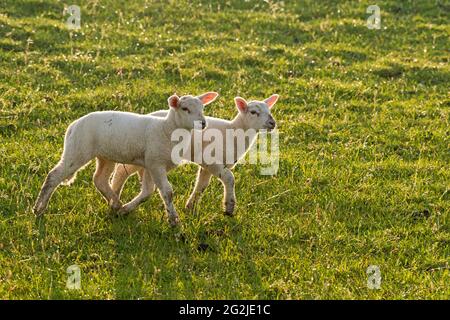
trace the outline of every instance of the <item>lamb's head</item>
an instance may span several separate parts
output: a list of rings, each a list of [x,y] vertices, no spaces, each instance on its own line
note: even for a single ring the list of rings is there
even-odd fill
[[[171,110],[174,114],[174,119],[177,127],[189,130],[194,129],[196,122],[200,122],[202,129],[206,127],[206,120],[203,114],[203,108],[207,105],[214,101],[217,97],[219,93],[213,92],[208,92],[198,96],[194,96],[188,95],[179,97],[175,94],[168,98],[168,102]]]
[[[277,94],[275,94],[263,101],[253,101],[247,102],[244,98],[238,97],[234,99],[237,108],[239,112],[239,116],[242,120],[245,126],[252,129],[258,130],[265,129],[269,131],[273,130],[277,124],[271,114],[271,109],[275,104],[279,97]]]

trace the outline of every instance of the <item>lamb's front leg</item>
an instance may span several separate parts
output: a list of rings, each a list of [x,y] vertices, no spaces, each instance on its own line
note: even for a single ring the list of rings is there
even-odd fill
[[[210,182],[210,179],[212,175],[207,169],[203,168],[200,167],[198,171],[197,177],[194,189],[190,196],[188,201],[186,204],[186,208],[188,209],[192,209],[204,190],[206,189]]]
[[[155,184],[154,186],[153,180],[151,176],[147,170],[142,169],[138,171],[141,181],[141,192],[132,200],[124,205],[118,212],[119,214],[124,215],[134,210],[143,202],[148,199],[154,190]]]
[[[223,200],[224,210],[225,214],[231,216],[233,215],[236,201],[235,192],[235,181],[234,176],[230,169],[222,165],[207,166],[209,172],[210,172],[219,179],[222,183],[224,187],[224,196]]]
[[[168,214],[169,222],[173,227],[179,224],[179,218],[174,207],[173,202],[173,190],[171,185],[168,180],[167,175],[167,171],[164,166],[156,166],[151,164],[146,166],[147,171],[152,175],[153,181],[158,189],[163,200],[165,205],[166,210]]]

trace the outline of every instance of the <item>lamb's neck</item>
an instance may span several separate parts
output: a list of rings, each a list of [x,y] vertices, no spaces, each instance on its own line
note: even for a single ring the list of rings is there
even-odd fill
[[[238,115],[230,122],[230,123],[227,129],[231,129],[236,130],[240,129],[244,131],[246,137],[245,142],[245,150],[247,151],[254,142],[256,139],[258,132],[254,129],[249,127],[242,118]],[[235,142],[237,142],[237,138],[235,136]],[[239,158],[242,155],[238,155]]]
[[[163,129],[164,133],[169,140],[171,139],[171,136],[174,131],[179,128],[177,124],[176,124],[174,111],[171,108],[168,113],[163,122]]]
[[[228,128],[229,129],[241,129],[249,133],[249,135],[252,139],[257,136],[258,131],[248,126],[242,118],[238,115],[229,123]]]
[[[248,127],[242,118],[238,114],[228,125],[228,129],[243,129],[244,131],[249,129]]]

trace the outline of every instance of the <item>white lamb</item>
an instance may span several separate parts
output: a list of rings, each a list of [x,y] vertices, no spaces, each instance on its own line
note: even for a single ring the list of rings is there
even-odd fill
[[[43,213],[54,190],[65,180],[73,181],[78,170],[89,163],[93,158],[97,158],[97,166],[94,176],[94,183],[113,209],[117,210],[122,207],[118,195],[110,188],[109,177],[114,170],[115,163],[124,163],[144,167],[143,184],[151,180],[159,190],[169,216],[170,223],[175,226],[178,222],[178,216],[172,202],[172,188],[167,178],[167,171],[175,166],[171,158],[171,135],[173,131],[179,128],[190,130],[194,129],[194,122],[200,121],[204,129],[206,125],[206,120],[203,114],[203,107],[216,99],[218,94],[214,92],[209,92],[197,97],[172,95],[168,100],[170,107],[165,117],[157,117],[117,111],[94,112],[82,117],[70,124],[66,132],[62,157],[58,164],[49,172],[40,192],[33,211],[38,215]]]
[[[258,130],[265,129],[270,130],[274,129],[276,124],[270,110],[278,100],[279,96],[275,94],[263,101],[254,101],[248,102],[244,99],[240,97],[235,97],[235,103],[239,112],[235,118],[231,121],[221,119],[212,117],[206,117],[207,121],[207,130],[213,128],[222,131],[224,138],[226,129],[243,130],[254,129],[245,141],[245,146],[239,153],[239,148],[236,148],[237,141],[237,137],[234,138],[234,160],[231,165],[223,161],[224,164],[214,164],[198,163],[201,167],[198,171],[197,177],[194,189],[185,207],[191,210],[202,193],[209,184],[212,175],[216,176],[224,186],[224,210],[226,215],[232,215],[234,210],[235,204],[234,175],[231,171],[238,159],[244,156],[255,139]],[[129,176],[137,171],[142,182],[142,186],[140,194],[122,208],[120,213],[126,213],[135,209],[138,205],[149,197],[154,189],[153,182],[144,169],[138,165],[118,164],[112,179],[112,190],[120,197],[123,186]],[[168,111],[162,110],[150,114],[159,117],[165,117]],[[192,154],[185,158],[190,161],[194,161],[194,155]],[[105,173],[104,180],[108,178],[109,173]],[[203,147],[209,143],[203,141]],[[223,150],[225,155],[228,150]]]

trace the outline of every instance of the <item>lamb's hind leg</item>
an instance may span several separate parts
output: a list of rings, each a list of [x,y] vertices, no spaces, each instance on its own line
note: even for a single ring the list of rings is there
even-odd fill
[[[186,208],[191,210],[200,197],[202,193],[207,187],[209,185],[212,174],[207,170],[204,168],[200,167],[198,171],[197,177],[194,189],[190,196],[188,201],[186,204]]]
[[[141,181],[141,192],[132,200],[126,204],[119,210],[119,214],[126,214],[132,211],[137,208],[140,204],[149,198],[149,197],[155,189],[155,185],[150,174],[145,169],[141,169],[138,171]]]
[[[97,165],[96,170],[94,176],[94,183],[96,187],[101,193],[108,203],[113,210],[119,210],[122,206],[119,199],[118,195],[112,190],[109,183],[109,179],[115,167],[115,163],[109,160],[103,158],[97,157]]]
[[[73,177],[78,170],[85,165],[90,161],[87,157],[83,159],[79,159],[75,160],[74,157],[69,156],[65,155],[55,167],[49,172],[43,185],[41,189],[33,210],[36,215],[41,215],[47,207],[49,201],[54,191],[63,181]]]
[[[135,165],[123,164],[119,164],[117,165],[116,165],[114,173],[111,181],[111,185],[112,189],[118,196],[120,200],[120,198],[123,187],[126,181],[129,177],[130,176],[136,172],[142,169],[141,167]]]

